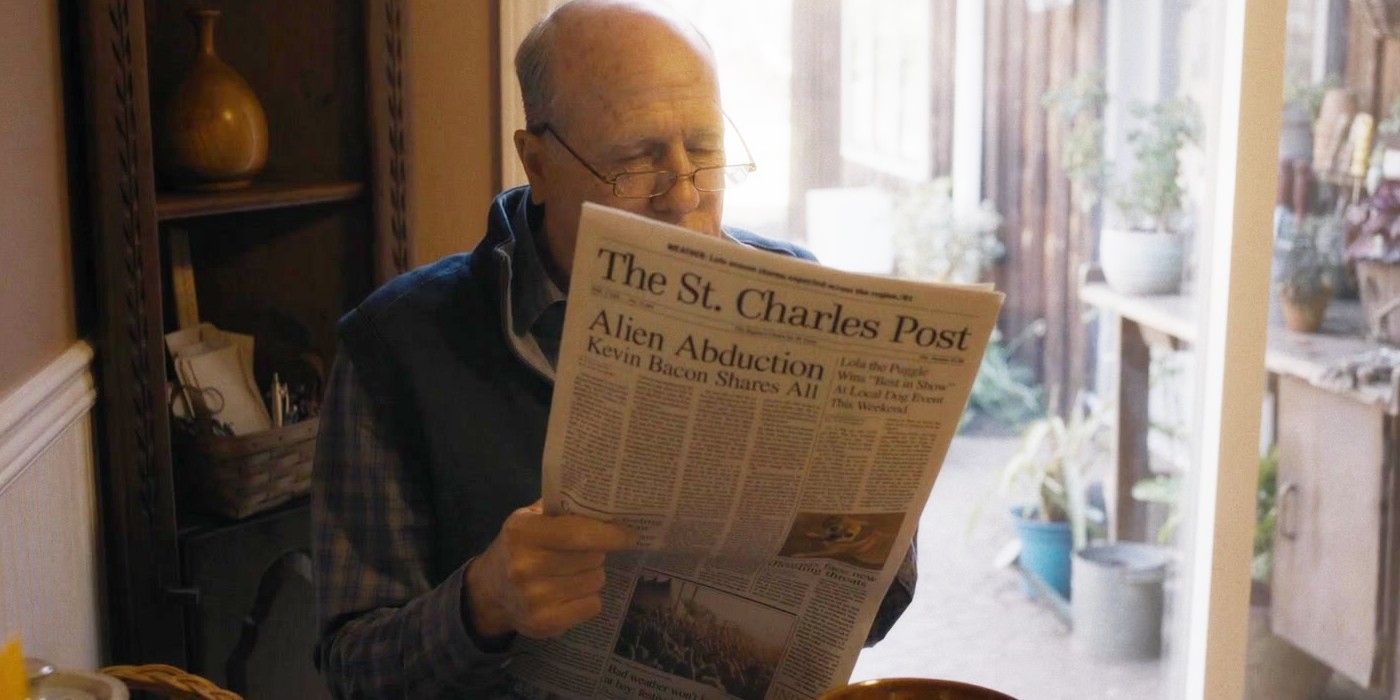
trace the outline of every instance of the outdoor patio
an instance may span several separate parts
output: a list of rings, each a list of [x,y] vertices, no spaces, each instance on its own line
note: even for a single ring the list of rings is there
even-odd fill
[[[1073,650],[1068,629],[1046,608],[1025,598],[1014,570],[996,568],[993,555],[1014,537],[1010,520],[992,489],[996,473],[1018,446],[1016,437],[959,437],[955,439],[921,522],[919,537],[919,585],[911,607],[883,642],[860,656],[852,680],[904,676],[940,677],[982,684],[1027,700],[1070,698],[1130,698],[1136,700],[1157,697],[1166,665],[1160,662],[1105,663],[1086,658]],[[980,518],[972,519],[981,504]]]
[[[883,642],[861,654],[851,681],[906,676],[934,677],[966,681],[997,689],[1024,700],[1054,700],[1127,698],[1145,700],[1160,697],[1166,681],[1166,661],[1106,662],[1086,657],[1073,649],[1069,629],[1047,608],[1024,597],[1015,570],[996,568],[993,555],[1015,535],[992,486],[997,470],[1017,448],[1015,437],[961,436],[955,439],[920,525],[919,585],[913,604]],[[1375,700],[1383,696],[1362,689],[1336,675],[1319,700]]]

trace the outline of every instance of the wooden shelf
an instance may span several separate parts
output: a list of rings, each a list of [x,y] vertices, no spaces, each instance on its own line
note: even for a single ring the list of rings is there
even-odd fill
[[[229,213],[265,210],[353,200],[362,196],[366,190],[364,182],[346,181],[310,183],[258,183],[243,189],[215,192],[158,192],[155,212],[159,221],[166,221]]]
[[[279,519],[292,512],[310,510],[310,496],[299,496],[271,509],[254,514],[242,519],[234,519],[198,511],[180,512],[178,516],[179,521],[178,536],[183,540],[247,526],[255,526],[266,521]]]
[[[1265,367],[1271,374],[1291,376],[1383,410],[1389,415],[1394,415],[1390,400],[1392,392],[1388,384],[1366,384],[1348,389],[1326,378],[1330,370],[1358,356],[1375,351],[1381,344],[1367,338],[1365,316],[1359,301],[1337,300],[1329,304],[1320,332],[1310,334],[1291,331],[1282,325],[1281,313],[1276,309],[1270,312],[1270,328],[1266,346]],[[1191,344],[1197,341],[1196,298],[1177,295],[1131,296],[1114,291],[1104,283],[1087,283],[1080,288],[1079,297],[1085,303],[1136,323],[1145,331]]]

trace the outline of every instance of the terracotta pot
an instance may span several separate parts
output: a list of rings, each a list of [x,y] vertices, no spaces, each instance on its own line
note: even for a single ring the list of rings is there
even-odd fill
[[[1291,301],[1286,294],[1282,295],[1282,309],[1286,327],[1292,331],[1306,333],[1315,333],[1321,328],[1325,315],[1325,311],[1330,301],[1331,294],[1330,290],[1320,296],[1304,301]]]
[[[189,16],[197,32],[199,46],[193,61],[165,104],[156,137],[159,169],[167,184],[181,189],[220,190],[247,186],[266,164],[268,147],[267,123],[262,106],[245,80],[216,55],[214,41],[214,25],[221,12],[217,10],[191,10]]]

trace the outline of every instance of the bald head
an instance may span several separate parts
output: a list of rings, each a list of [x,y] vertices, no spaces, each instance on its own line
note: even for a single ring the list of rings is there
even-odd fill
[[[712,52],[700,33],[687,21],[658,6],[622,0],[576,0],[559,8],[531,32],[518,50],[516,64],[524,96],[528,128],[515,132],[515,146],[531,186],[531,200],[543,208],[545,262],[556,280],[566,287],[582,202],[601,203],[713,236],[721,236],[722,188],[697,189],[694,176],[698,169],[725,165],[724,122]],[[652,178],[651,183],[664,182],[669,172],[671,186],[650,197],[617,189],[620,174]]]
[[[556,104],[559,90],[576,85],[579,77],[586,83],[607,83],[617,72],[626,72],[639,55],[644,59],[667,56],[679,50],[704,66],[714,82],[714,60],[709,44],[691,22],[664,5],[636,0],[570,0],[532,28],[518,48],[515,58],[515,67],[522,94],[527,125],[533,127],[547,122],[556,123],[560,115]]]

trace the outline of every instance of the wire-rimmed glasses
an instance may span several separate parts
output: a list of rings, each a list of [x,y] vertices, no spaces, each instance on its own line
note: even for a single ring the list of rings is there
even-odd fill
[[[550,123],[545,122],[530,127],[529,132],[537,134],[548,132],[581,164],[599,180],[611,186],[615,196],[620,198],[647,199],[664,195],[682,180],[689,179],[696,189],[703,192],[717,192],[745,182],[749,174],[756,170],[756,165],[741,135],[735,130],[749,162],[699,167],[688,173],[679,173],[667,170],[628,171],[605,175],[594,167],[563,139]]]

